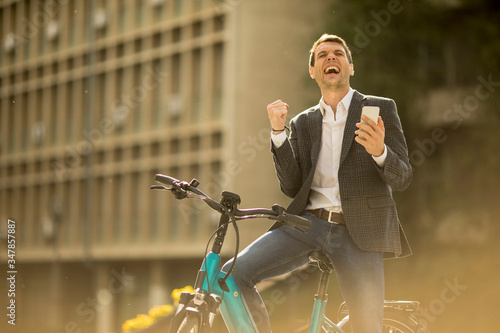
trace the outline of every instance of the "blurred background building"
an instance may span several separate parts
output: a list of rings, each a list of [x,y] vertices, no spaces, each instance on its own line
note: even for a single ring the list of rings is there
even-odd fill
[[[7,220],[16,221],[16,327],[6,326],[7,282],[1,283],[0,331],[27,332],[120,332],[122,322],[157,305],[171,303],[171,290],[192,284],[217,218],[199,202],[176,201],[169,193],[148,190],[158,172],[188,181],[196,177],[205,191],[217,198],[222,189],[240,193],[243,207],[269,207],[276,202],[286,206],[289,200],[280,193],[269,150],[270,129],[265,105],[279,98],[289,103],[291,116],[318,102],[321,93],[306,71],[310,45],[325,31],[343,36],[352,49],[356,74],[351,85],[362,92],[396,99],[407,140],[415,177],[409,190],[395,194],[401,219],[416,255],[386,263],[386,298],[420,299],[424,316],[432,332],[498,331],[495,300],[500,298],[497,279],[500,245],[495,239],[499,231],[498,175],[500,141],[496,137],[500,123],[499,111],[500,7],[496,0],[413,1],[233,0],[5,0],[0,2],[0,244],[2,279],[7,273]],[[274,288],[284,296],[277,299],[264,294],[276,332],[290,332],[306,323],[316,282],[312,273],[302,273]],[[271,221],[241,223],[242,248],[265,231]],[[336,283],[331,283],[331,317],[341,299]],[[234,243],[230,237],[223,253],[226,258],[232,256]]]
[[[320,2],[305,11],[298,1],[135,0],[57,1],[1,1],[0,10],[0,35],[2,39],[0,54],[0,189],[1,221],[16,220],[17,302],[18,327],[22,331],[59,332],[80,329],[84,332],[116,332],[123,321],[155,305],[169,303],[171,290],[194,282],[193,266],[199,265],[207,242],[219,219],[198,203],[177,202],[167,192],[157,193],[148,190],[156,173],[164,173],[185,180],[197,177],[203,189],[217,198],[222,189],[240,193],[245,207],[257,206],[270,207],[280,196],[269,153],[269,133],[266,104],[280,97],[279,92],[299,90],[302,83],[283,76],[286,71],[305,71],[314,25],[310,25],[299,34],[287,32],[285,22],[309,25]],[[269,226],[265,223],[242,226],[243,245],[254,239]],[[300,94],[296,94],[290,103],[307,107]],[[285,52],[279,55],[269,52],[278,45]],[[229,255],[234,251],[231,240],[224,252]],[[6,224],[1,225],[5,237]]]

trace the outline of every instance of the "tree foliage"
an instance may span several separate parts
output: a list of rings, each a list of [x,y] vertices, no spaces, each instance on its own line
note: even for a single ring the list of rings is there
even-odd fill
[[[336,2],[326,16],[325,31],[341,36],[346,40],[352,51],[355,70],[355,75],[352,80],[352,86],[363,92],[394,98],[400,108],[408,111],[401,114],[403,121],[416,127],[407,130],[417,130],[419,126],[418,117],[412,110],[416,100],[425,96],[431,91],[437,88],[466,86],[476,83],[478,76],[498,73],[498,62],[500,58],[500,44],[498,40],[500,29],[500,3],[494,0],[433,1],[361,0],[362,1]]]

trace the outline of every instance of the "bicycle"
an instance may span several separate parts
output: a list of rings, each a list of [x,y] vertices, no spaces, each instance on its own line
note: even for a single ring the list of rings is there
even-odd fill
[[[220,202],[214,200],[197,188],[200,183],[195,178],[190,182],[180,181],[167,175],[157,174],[154,180],[163,185],[152,185],[151,189],[157,189],[171,191],[177,199],[194,198],[203,200],[209,207],[221,214],[218,227],[208,241],[204,259],[195,281],[194,286],[195,293],[182,293],[179,301],[179,305],[171,322],[170,333],[203,333],[210,332],[216,315],[219,311],[229,332],[258,333],[257,327],[239,288],[231,273],[236,263],[239,249],[239,234],[236,221],[254,218],[268,218],[290,226],[304,233],[312,225],[310,221],[299,216],[288,214],[284,208],[274,204],[271,209],[257,208],[239,210],[238,206],[241,202],[239,195],[223,190]],[[312,251],[309,256],[311,262],[317,264],[321,272],[317,293],[314,299],[313,309],[308,329],[309,333],[329,332],[346,333],[349,326],[349,316],[345,302],[339,307],[337,314],[339,322],[335,323],[326,317],[327,289],[330,275],[333,271],[333,266],[325,254],[319,251]],[[428,333],[427,328],[421,322],[418,312],[419,302],[415,301],[384,301],[383,333]],[[236,238],[236,248],[233,262],[226,273],[221,271],[221,249],[224,243],[227,230],[230,224],[234,227]],[[213,238],[212,250],[208,253],[208,248]]]

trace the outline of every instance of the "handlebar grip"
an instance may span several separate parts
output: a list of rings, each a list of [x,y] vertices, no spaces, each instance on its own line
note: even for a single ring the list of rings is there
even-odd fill
[[[175,182],[179,182],[179,180],[169,176],[161,174],[156,174],[155,177],[155,181],[156,181],[165,185],[171,186]]]

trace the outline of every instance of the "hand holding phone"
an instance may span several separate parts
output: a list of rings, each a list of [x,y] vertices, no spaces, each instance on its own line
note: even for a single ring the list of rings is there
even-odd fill
[[[361,128],[366,126],[367,122],[361,119],[360,123],[356,124],[357,129],[355,133],[357,136],[354,140],[363,146],[364,146],[367,152],[373,156],[380,156],[384,153],[385,145],[384,147],[385,128],[382,120],[379,125],[379,112],[380,110],[378,106],[364,106],[362,109],[362,115],[372,120],[375,124],[375,128],[372,127],[366,131]]]
[[[363,106],[362,111],[362,117],[363,115],[371,119],[376,125],[378,122],[379,110],[379,106]],[[361,139],[365,140],[365,138],[359,133],[362,132],[366,132],[360,128],[357,134]],[[369,125],[368,124],[368,123],[361,118],[361,124]]]

